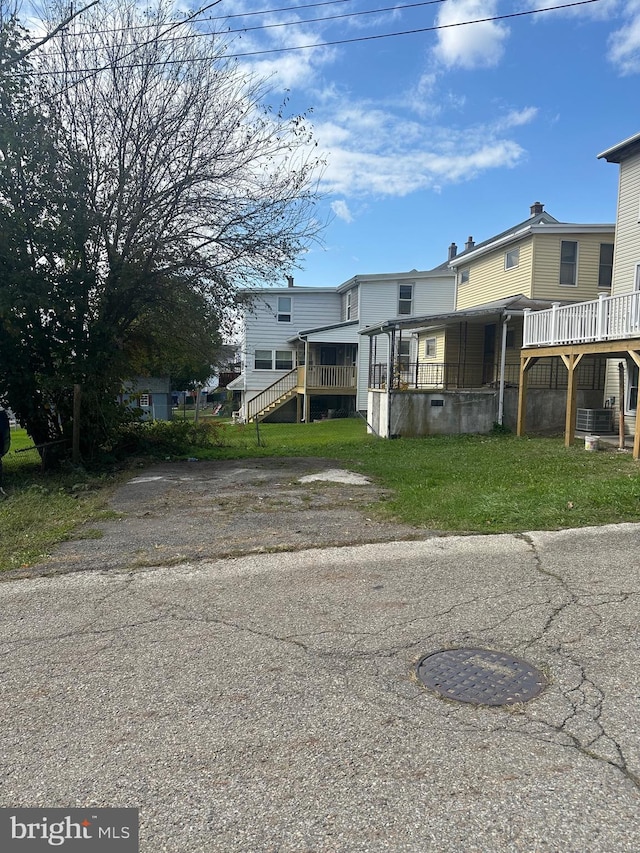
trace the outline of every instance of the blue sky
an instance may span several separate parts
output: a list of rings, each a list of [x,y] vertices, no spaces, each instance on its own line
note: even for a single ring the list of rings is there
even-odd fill
[[[245,57],[240,60],[270,79],[274,99],[288,89],[293,110],[309,110],[319,149],[327,159],[319,217],[329,220],[321,246],[315,246],[299,260],[302,269],[292,271],[299,286],[336,286],[356,274],[431,268],[445,260],[452,240],[461,248],[470,234],[478,242],[528,217],[530,204],[539,200],[559,221],[614,222],[619,168],[596,159],[599,152],[640,130],[640,0],[598,0],[589,4],[532,15],[368,41]],[[407,8],[406,0],[341,0],[309,6],[309,0],[222,0],[214,14],[263,13],[227,21],[230,28],[287,22],[286,26],[244,33],[232,46],[239,53],[379,35],[554,6],[553,0],[449,0]],[[308,19],[394,7],[389,11],[317,22]]]

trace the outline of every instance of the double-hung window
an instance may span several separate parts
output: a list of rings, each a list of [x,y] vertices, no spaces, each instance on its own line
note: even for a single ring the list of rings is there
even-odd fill
[[[560,264],[560,277],[559,281],[560,285],[571,286],[576,286],[577,282],[577,273],[578,243],[575,241],[561,241]]]
[[[504,267],[506,271],[507,270],[515,268],[519,266],[519,247],[509,250],[505,254]]]
[[[290,323],[292,319],[292,297],[279,296],[277,302],[277,321],[280,322]]]
[[[271,350],[262,350],[256,349],[255,354],[255,370],[273,370],[273,354]]]
[[[398,315],[408,315],[412,314],[413,284],[401,284],[399,287],[398,310]]]
[[[280,351],[276,350],[275,355],[275,366],[276,370],[291,370],[293,367],[293,350],[288,350]]]

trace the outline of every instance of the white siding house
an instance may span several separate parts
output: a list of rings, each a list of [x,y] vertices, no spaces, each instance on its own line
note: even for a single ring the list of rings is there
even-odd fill
[[[357,276],[336,288],[304,288],[293,286],[244,292],[251,298],[251,306],[244,313],[242,337],[242,376],[233,382],[233,388],[242,391],[241,415],[247,420],[257,419],[309,420],[317,416],[324,417],[335,410],[366,412],[369,360],[369,341],[357,333],[366,326],[392,316],[406,317],[413,313],[452,310],[454,298],[454,276],[445,266],[434,270]]]

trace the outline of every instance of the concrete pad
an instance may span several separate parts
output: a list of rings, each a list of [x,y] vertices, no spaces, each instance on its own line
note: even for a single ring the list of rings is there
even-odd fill
[[[299,482],[303,483],[320,482],[332,482],[341,483],[349,485],[369,485],[372,481],[363,475],[352,472],[342,469],[330,469],[316,473],[304,476],[299,478]]]

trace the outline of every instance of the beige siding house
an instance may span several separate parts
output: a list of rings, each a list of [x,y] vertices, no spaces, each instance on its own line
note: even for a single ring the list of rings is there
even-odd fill
[[[607,358],[607,376],[603,399],[600,404],[612,409],[618,424],[622,419],[625,431],[634,435],[633,451],[635,459],[640,456],[640,419],[636,418],[637,406],[638,371],[640,363],[640,132],[605,151],[597,157],[619,165],[619,187],[612,269],[611,293],[576,305],[531,312],[525,317],[521,370],[522,377],[517,431],[522,434],[528,426],[526,412],[527,374],[539,364],[559,357],[563,360],[569,377],[566,402],[565,443],[570,444],[574,439],[576,424],[575,371],[596,359]]]
[[[363,333],[391,337],[394,354],[399,347],[407,348],[407,339],[415,340],[415,363],[393,356],[386,371],[383,365],[372,365],[370,391],[389,394],[393,392],[425,392],[427,398],[412,400],[413,412],[410,425],[395,424],[389,401],[385,403],[381,426],[382,434],[417,434],[434,431],[460,431],[461,418],[447,418],[443,410],[469,408],[472,401],[479,418],[464,415],[464,430],[482,432],[496,422],[516,428],[517,392],[520,375],[520,349],[523,343],[523,318],[526,311],[593,300],[610,292],[615,225],[560,223],[537,202],[530,208],[530,218],[477,245],[470,236],[460,254],[453,243],[450,248],[449,267],[456,275],[455,312],[389,321]],[[560,410],[568,376],[559,357],[534,369],[528,377],[532,389],[545,393],[545,407],[537,400],[530,403],[536,429],[558,429],[565,415]],[[605,363],[603,359],[582,369],[577,376],[583,406],[601,397],[604,385]],[[427,399],[432,390],[447,391],[449,396],[440,400]],[[419,405],[427,405],[438,412],[416,414]],[[401,404],[408,411],[406,399]]]

